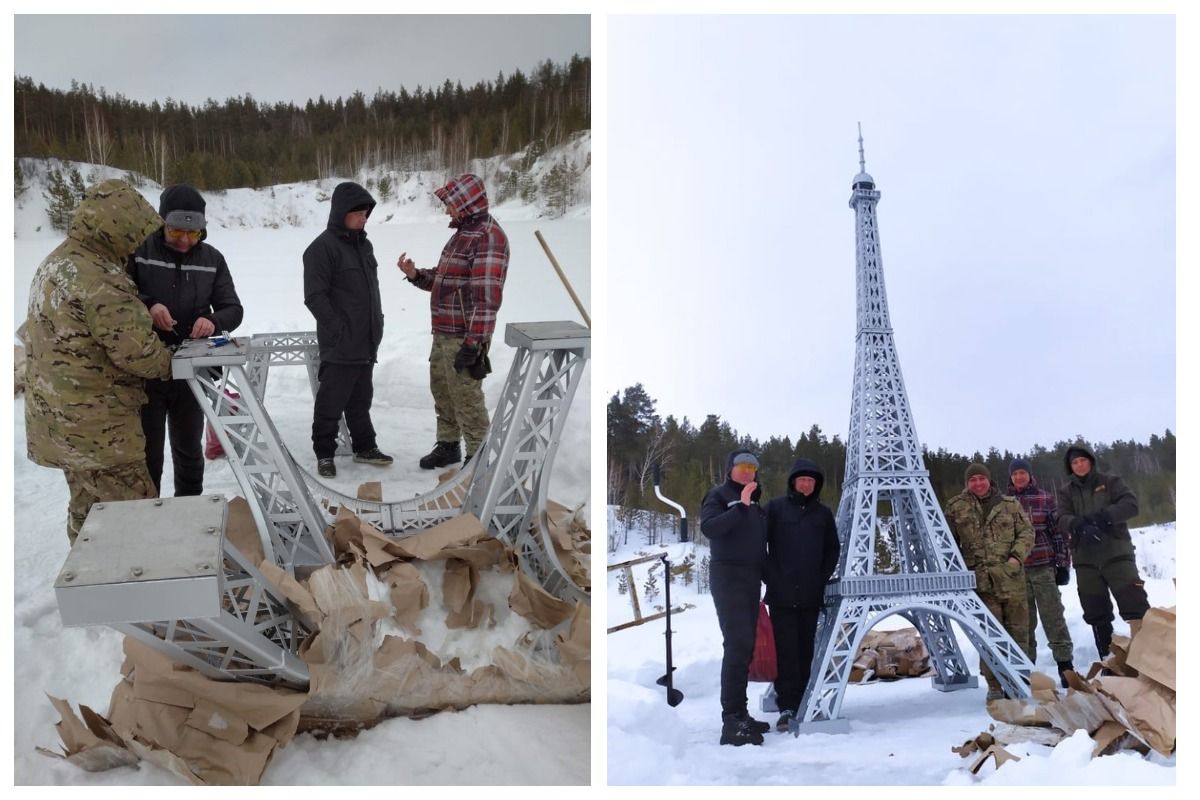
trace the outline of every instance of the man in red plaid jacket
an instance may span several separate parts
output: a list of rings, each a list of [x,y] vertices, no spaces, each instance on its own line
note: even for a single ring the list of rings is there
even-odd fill
[[[436,269],[418,269],[406,253],[402,253],[396,264],[414,286],[430,292],[433,341],[430,362],[430,386],[437,420],[435,448],[418,462],[422,468],[432,469],[455,464],[462,459],[459,439],[466,441],[466,462],[476,453],[490,424],[481,387],[482,378],[491,371],[487,354],[499,311],[510,253],[507,236],[488,210],[488,201],[483,181],[475,174],[463,174],[435,191],[456,230],[443,250]]]
[[[1035,531],[1035,544],[1024,562],[1029,613],[1029,642],[1020,642],[1032,661],[1036,662],[1035,629],[1040,615],[1043,629],[1057,665],[1063,687],[1067,686],[1064,673],[1073,669],[1073,646],[1065,619],[1059,586],[1067,584],[1070,578],[1071,556],[1069,546],[1057,523],[1057,502],[1053,494],[1040,488],[1032,476],[1032,468],[1027,460],[1018,458],[1011,461],[1008,493],[1016,498],[1029,517]]]

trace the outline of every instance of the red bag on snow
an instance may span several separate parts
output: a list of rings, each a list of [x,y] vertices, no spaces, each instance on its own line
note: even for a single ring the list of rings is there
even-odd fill
[[[206,439],[204,453],[206,459],[213,460],[224,457],[225,453],[221,444],[219,438],[210,423],[206,423]],[[229,389],[225,389],[224,393],[228,399],[235,400],[240,399],[240,394]],[[235,412],[239,410],[237,404],[231,404],[231,410]]]
[[[767,607],[761,600],[756,630],[756,640],[752,659],[750,663],[748,681],[753,682],[774,682],[777,677],[777,669],[776,650],[772,626]]]

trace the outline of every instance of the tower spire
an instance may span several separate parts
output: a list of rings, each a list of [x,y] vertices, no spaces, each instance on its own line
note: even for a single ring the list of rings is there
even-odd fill
[[[865,159],[861,126],[861,122],[858,122],[858,138],[860,162],[860,173],[865,173]]]

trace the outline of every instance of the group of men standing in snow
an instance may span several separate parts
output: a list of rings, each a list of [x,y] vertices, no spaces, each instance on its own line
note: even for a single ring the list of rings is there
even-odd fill
[[[162,191],[158,213],[131,185],[113,178],[90,187],[73,214],[66,239],[40,264],[33,279],[23,337],[26,344],[26,425],[28,458],[38,464],[63,470],[70,492],[67,533],[73,544],[93,503],[159,496],[166,438],[170,439],[176,497],[203,492],[203,413],[185,380],[171,380],[171,352],[184,341],[232,331],[241,323],[244,311],[223,255],[207,241],[206,203],[198,191],[183,183]],[[480,177],[466,173],[435,191],[455,229],[435,268],[420,269],[403,253],[396,264],[411,284],[431,293],[433,343],[429,381],[437,418],[437,444],[418,464],[427,470],[461,461],[459,438],[465,439],[467,461],[479,446],[489,424],[480,382],[490,370],[488,350],[501,300],[509,256],[508,238],[490,213],[484,185]],[[321,362],[311,437],[320,475],[337,475],[332,462],[340,417],[345,416],[356,461],[383,466],[394,461],[378,449],[371,417],[373,374],[383,329],[377,260],[363,228],[376,204],[366,188],[348,181],[334,188],[327,227],[303,253],[305,303],[315,317]]]
[[[965,488],[946,503],[944,515],[968,569],[974,571],[978,596],[1021,648],[1036,663],[1036,627],[1039,616],[1064,687],[1073,665],[1073,649],[1058,588],[1069,583],[1072,561],[1085,622],[1091,626],[1100,659],[1108,655],[1113,635],[1113,601],[1135,635],[1150,604],[1137,568],[1127,521],[1137,514],[1137,499],[1120,476],[1098,471],[1094,452],[1076,444],[1063,455],[1068,478],[1055,495],[1038,486],[1027,459],[1012,460],[1007,493],[1001,493],[984,464],[972,463],[965,472]],[[754,649],[761,591],[765,582],[777,657],[776,699],[780,714],[776,728],[784,732],[797,717],[811,673],[816,633],[826,585],[836,572],[840,544],[832,512],[818,500],[824,477],[816,463],[800,458],[789,472],[786,495],[759,506],[758,458],[744,448],[729,453],[725,480],[705,495],[700,528],[711,544],[711,590],[723,640],[721,679],[722,730],[720,744],[761,744],[770,724],[753,719],[747,711],[747,677]],[[988,701],[1004,697],[1003,688],[984,664]]]

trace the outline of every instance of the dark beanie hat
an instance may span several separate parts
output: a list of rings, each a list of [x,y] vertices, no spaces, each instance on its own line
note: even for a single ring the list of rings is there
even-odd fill
[[[1033,471],[1029,462],[1022,458],[1016,458],[1010,463],[1009,470],[1010,475],[1016,471],[1020,470],[1024,470],[1032,476]]]
[[[991,479],[990,472],[984,464],[976,462],[969,465],[965,472],[965,480],[969,481],[972,476],[978,475],[982,475],[988,478],[989,482]]]
[[[206,203],[200,193],[189,184],[178,184],[166,188],[160,196],[159,213],[166,224],[173,227],[191,230],[203,230],[206,226],[205,211]]]

